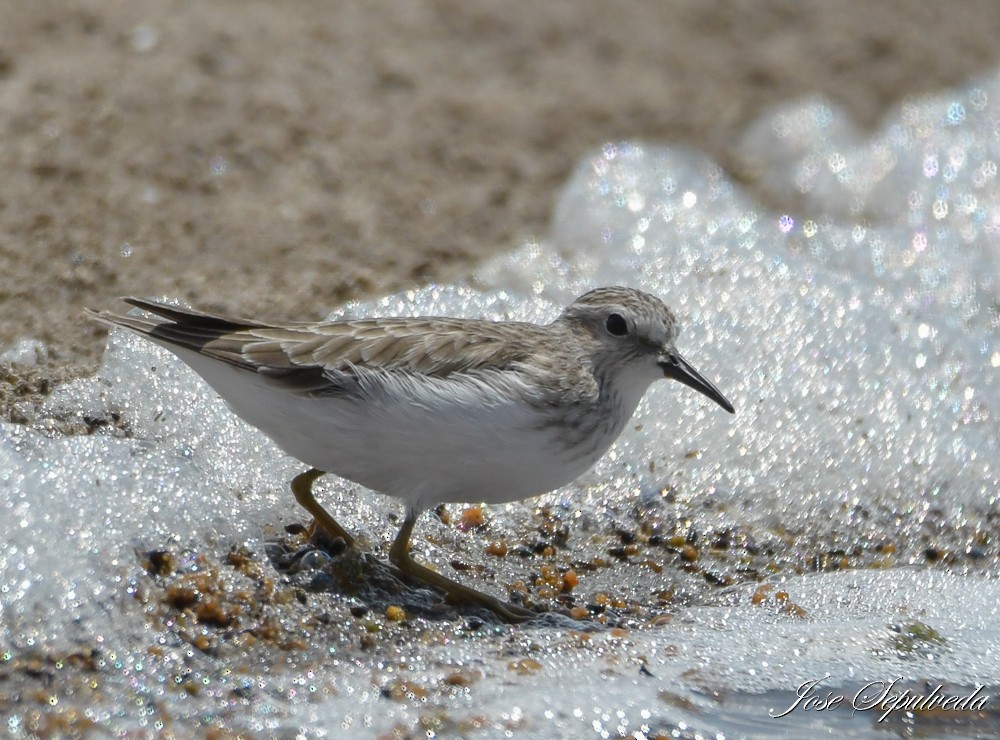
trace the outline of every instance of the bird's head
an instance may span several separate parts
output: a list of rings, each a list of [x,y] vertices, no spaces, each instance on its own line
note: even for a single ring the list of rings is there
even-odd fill
[[[722,393],[683,358],[676,348],[678,323],[670,309],[656,297],[635,289],[626,287],[606,287],[592,290],[579,298],[565,310],[560,318],[592,339],[595,368],[645,384],[664,377],[676,380],[702,393],[730,413],[734,413],[734,407]]]

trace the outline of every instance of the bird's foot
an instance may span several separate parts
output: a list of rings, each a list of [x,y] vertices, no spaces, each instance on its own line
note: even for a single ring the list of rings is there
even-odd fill
[[[404,575],[427,584],[440,591],[444,592],[451,600],[479,605],[490,610],[503,620],[512,623],[524,622],[537,617],[538,613],[516,604],[502,601],[490,595],[464,585],[446,577],[417,562],[408,554],[401,557],[394,557],[390,554],[391,561]]]

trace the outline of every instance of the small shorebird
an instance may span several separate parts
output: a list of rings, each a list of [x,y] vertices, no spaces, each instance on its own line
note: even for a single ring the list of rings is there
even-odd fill
[[[327,471],[404,501],[407,515],[390,549],[389,560],[403,572],[458,599],[475,602],[514,622],[536,613],[462,585],[414,561],[408,545],[418,514],[441,503],[476,501],[499,503],[528,498],[567,484],[590,468],[619,436],[651,382],[669,377],[697,390],[733,414],[734,408],[718,389],[682,358],[674,345],[679,328],[672,312],[656,297],[628,287],[604,287],[583,294],[548,325],[437,317],[368,319],[274,324],[210,314],[138,298],[123,299],[154,317],[88,311],[93,318],[134,331],[167,348],[200,374],[239,416],[274,440],[281,449],[311,467],[290,483],[294,496],[327,534],[354,547],[355,539],[313,498],[312,483]]]

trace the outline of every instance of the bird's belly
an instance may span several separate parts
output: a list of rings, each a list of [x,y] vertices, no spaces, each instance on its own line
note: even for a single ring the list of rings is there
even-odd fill
[[[469,413],[431,414],[422,409],[402,406],[380,413],[341,407],[328,417],[331,434],[323,445],[314,444],[322,435],[301,442],[316,449],[293,449],[293,444],[283,445],[287,451],[315,466],[384,493],[403,498],[411,508],[425,509],[439,503],[479,501],[503,503],[543,493],[567,484],[591,467],[603,451],[583,455],[567,448],[556,427],[545,426],[534,411],[489,409]]]
[[[410,509],[423,509],[445,502],[481,501],[498,504],[543,493],[567,484],[591,467],[615,438],[587,438],[583,444],[568,439],[564,429],[549,415],[560,411],[547,407],[540,410],[512,393],[498,393],[486,384],[443,394],[433,387],[432,392],[372,399],[311,396],[277,389],[272,380],[171,347],[221,394],[239,416],[266,434],[290,455],[315,468],[355,481],[365,487],[403,499]]]
[[[443,502],[484,501],[490,503],[502,503],[540,494],[568,483],[591,464],[576,466],[553,460],[553,455],[542,453],[546,440],[539,439],[537,448],[527,448],[523,433],[518,444],[507,445],[492,438],[478,440],[472,435],[459,441],[442,436],[437,443],[414,440],[397,444],[393,439],[373,446],[378,460],[377,466],[360,469],[352,465],[333,470],[370,488],[406,499],[413,508],[424,509]],[[428,429],[427,435],[435,434],[434,429]]]

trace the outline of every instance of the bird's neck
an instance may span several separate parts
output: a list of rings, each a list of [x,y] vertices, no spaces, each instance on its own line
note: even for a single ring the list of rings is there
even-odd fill
[[[614,373],[607,373],[602,377],[596,376],[599,388],[599,404],[606,417],[615,419],[616,423],[615,436],[619,433],[635,412],[639,402],[651,383],[648,378],[641,375],[637,372],[627,370]]]

